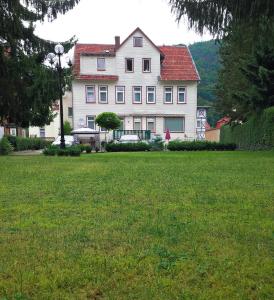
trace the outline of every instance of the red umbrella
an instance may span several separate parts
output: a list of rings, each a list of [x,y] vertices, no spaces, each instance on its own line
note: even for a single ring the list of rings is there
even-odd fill
[[[165,139],[169,141],[171,137],[170,134],[170,130],[167,128],[165,136]]]

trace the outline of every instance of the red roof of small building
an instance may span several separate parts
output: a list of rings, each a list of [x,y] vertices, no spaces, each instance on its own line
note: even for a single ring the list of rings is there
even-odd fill
[[[153,46],[157,47],[160,53],[163,58],[161,68],[161,80],[166,81],[196,81],[200,80],[200,78],[194,62],[187,46],[162,46],[158,47],[151,42]],[[116,50],[119,51],[119,48],[115,49],[115,45],[111,44],[76,44],[74,54],[74,74],[76,79],[83,80],[118,80],[118,75],[84,75],[80,74],[80,57],[86,55],[90,55],[94,56],[98,55],[103,56],[115,56]],[[138,30],[142,32],[138,27],[131,35]]]
[[[229,123],[231,119],[231,118],[226,116],[217,121],[216,126],[217,129],[219,129],[224,125]]]

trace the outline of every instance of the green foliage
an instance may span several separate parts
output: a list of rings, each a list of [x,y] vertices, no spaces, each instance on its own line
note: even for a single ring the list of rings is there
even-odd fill
[[[211,126],[215,126],[217,120],[219,120],[222,116],[216,110],[214,106],[217,100],[216,97],[216,84],[218,77],[218,73],[221,66],[219,57],[219,53],[220,43],[213,40],[208,41],[195,43],[189,46],[190,51],[195,63],[201,79],[200,83],[198,85],[198,105],[211,106],[208,110],[207,117],[208,122]]]
[[[59,156],[68,156],[69,155],[68,148],[59,148],[56,150],[56,154]]]
[[[3,137],[0,141],[0,155],[6,155],[10,154],[13,150],[13,147],[7,138],[8,137]]]
[[[13,146],[15,151],[34,150],[44,149],[44,148],[50,144],[50,142],[40,138],[28,138],[13,136],[7,136],[7,137],[9,141],[12,145]]]
[[[75,145],[67,148],[68,152],[68,153],[70,156],[79,157],[81,154],[81,150],[79,146]]]
[[[151,148],[152,147],[148,144],[143,142],[140,142],[136,143],[108,143],[106,146],[106,151],[109,152],[130,152],[145,151],[149,151]]]
[[[34,32],[35,28],[35,22],[44,21],[45,17],[54,20],[60,12],[63,14],[74,7],[80,0],[51,1],[43,0],[16,0],[12,1],[0,0],[0,18],[1,22],[0,31],[0,124],[8,121],[22,127],[28,127],[30,124],[34,126],[44,126],[52,121],[53,115],[51,108],[53,102],[57,99],[59,90],[57,76],[56,72],[46,66],[44,63],[46,56],[49,52],[53,52],[55,43],[44,40],[36,36]],[[66,52],[75,44],[75,38],[73,38],[63,44]],[[63,87],[68,79],[64,78]],[[67,72],[64,73],[66,77]]]
[[[113,130],[118,129],[121,123],[121,121],[117,114],[110,112],[106,112],[99,114],[96,118],[96,123],[102,128],[104,128],[108,130]]]
[[[225,34],[228,28],[229,28],[233,25],[237,25],[245,23],[250,26],[257,23],[261,16],[265,16],[266,18],[270,18],[274,16],[274,8],[272,0],[215,0],[207,1],[195,0],[191,1],[187,0],[171,0],[169,1],[172,6],[172,11],[176,13],[177,19],[178,21],[185,16],[188,18],[189,27],[194,29],[202,34],[206,30],[215,36],[221,36]]]
[[[247,121],[242,124],[232,125],[227,125],[222,127],[220,137],[221,142],[226,143],[236,143],[239,149],[257,150],[266,149],[274,149],[274,107],[266,109],[263,113],[258,114],[260,115],[250,117]]]
[[[21,294],[26,299],[144,300],[240,300],[255,299],[268,300],[273,299],[274,286],[273,267],[273,237],[274,151],[248,152],[244,151],[224,152],[169,152],[112,153],[83,155],[79,158],[33,156],[29,157],[15,156],[0,157],[0,205],[1,209],[0,226],[0,263],[1,269],[0,298],[15,300]]]
[[[65,121],[64,124],[64,135],[71,135],[71,132],[73,129],[70,124],[69,121]]]
[[[43,150],[43,154],[47,156],[54,156],[56,155],[59,148],[59,146],[51,145],[50,145],[48,147]]]
[[[235,150],[236,148],[236,144],[232,143],[221,143],[205,141],[190,141],[192,142],[184,141],[170,141],[167,147],[169,151],[216,151]]]
[[[153,141],[152,140],[149,144],[151,148],[149,149],[152,151],[160,151],[164,149],[164,141],[163,141],[161,136],[158,136],[160,137],[156,137]]]
[[[89,145],[86,145],[85,148],[86,153],[91,153],[92,149],[93,148]]]

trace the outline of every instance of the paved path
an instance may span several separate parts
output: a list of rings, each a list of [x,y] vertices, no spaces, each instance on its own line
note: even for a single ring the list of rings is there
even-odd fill
[[[43,150],[27,150],[23,151],[15,151],[11,154],[13,155],[18,156],[26,156],[41,155]]]

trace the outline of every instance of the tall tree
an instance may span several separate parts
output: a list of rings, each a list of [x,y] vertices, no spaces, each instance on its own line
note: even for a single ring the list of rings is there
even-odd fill
[[[15,123],[18,126],[36,125],[41,126],[49,122],[52,118],[50,107],[53,102],[57,97],[56,74],[44,64],[45,59],[48,52],[52,52],[54,48],[54,43],[40,38],[34,34],[35,26],[35,22],[47,20],[54,20],[60,14],[64,14],[75,6],[81,0],[65,0],[61,1],[55,0],[50,1],[44,0],[0,0],[0,108],[0,123],[7,121]],[[63,44],[67,52],[73,46],[75,39],[73,38]]]

